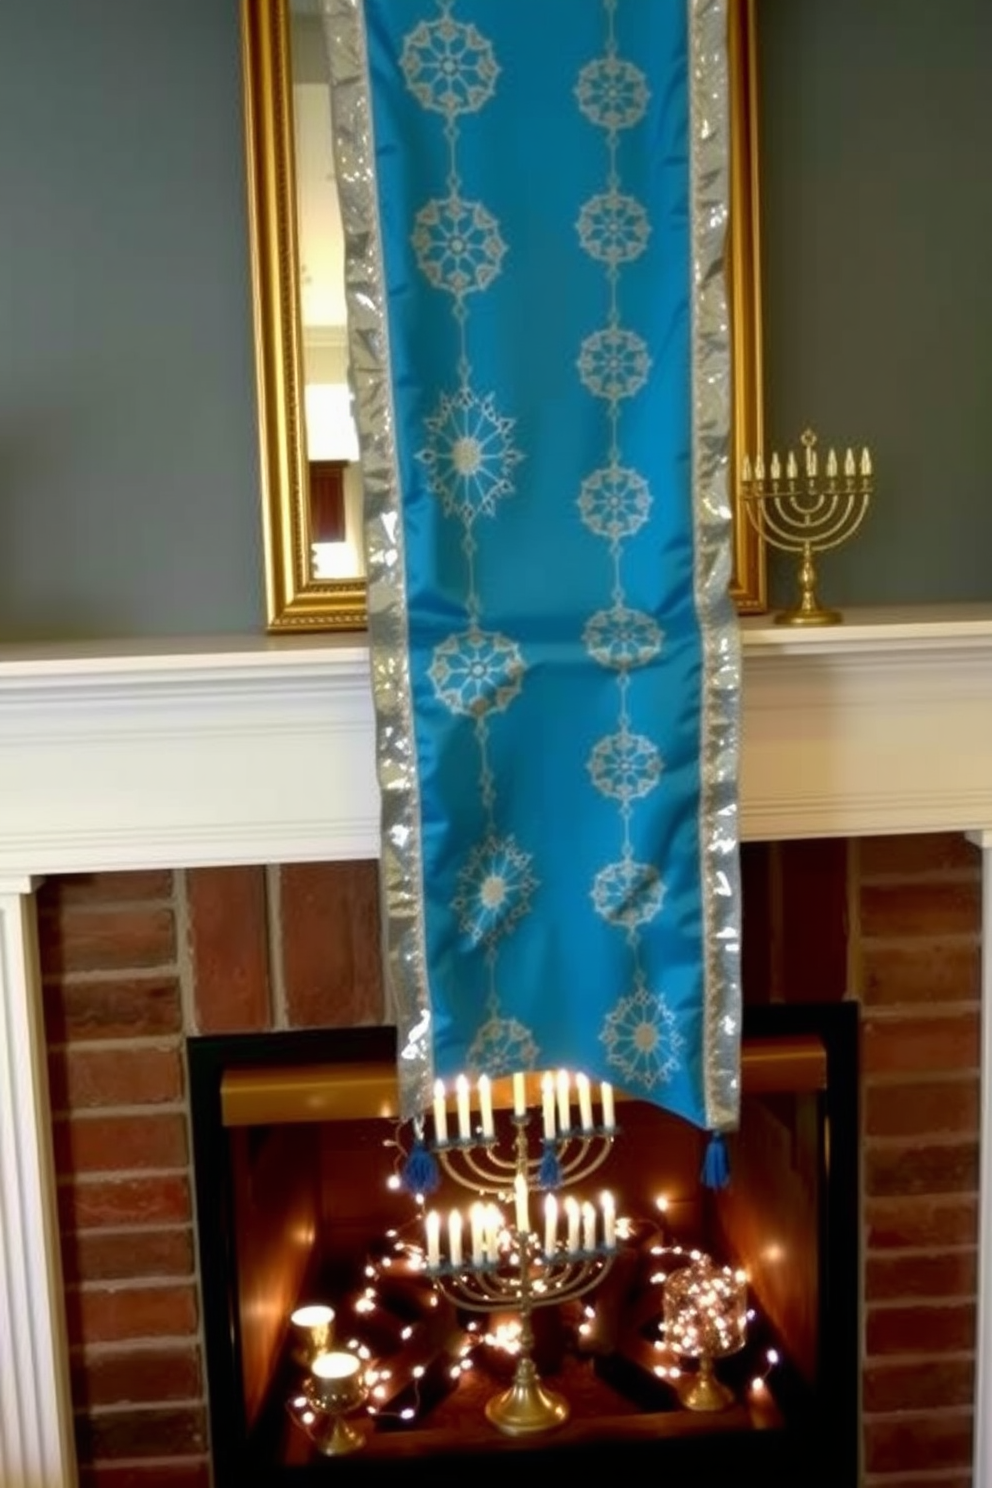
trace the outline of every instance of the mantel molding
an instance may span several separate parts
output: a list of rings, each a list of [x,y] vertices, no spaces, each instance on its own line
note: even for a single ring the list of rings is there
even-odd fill
[[[0,649],[0,874],[375,857],[378,851],[378,799],[374,769],[374,730],[367,650],[361,636],[277,639],[210,639],[141,646]],[[992,606],[939,610],[853,612],[839,629],[799,632],[754,619],[742,622],[744,693],[740,823],[744,839],[992,828]]]

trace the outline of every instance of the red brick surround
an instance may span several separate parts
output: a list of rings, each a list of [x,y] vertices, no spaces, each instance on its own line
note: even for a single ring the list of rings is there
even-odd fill
[[[182,1052],[185,1034],[376,1022],[382,1018],[374,864],[107,874],[51,880],[40,891],[41,942],[77,1430],[84,1488],[207,1488],[209,1469]],[[867,1488],[969,1488],[974,1351],[978,1116],[980,893],[978,854],[958,837],[933,836],[746,849],[746,982],[749,996],[822,1000],[859,988],[863,1005],[864,1243],[864,1451]]]

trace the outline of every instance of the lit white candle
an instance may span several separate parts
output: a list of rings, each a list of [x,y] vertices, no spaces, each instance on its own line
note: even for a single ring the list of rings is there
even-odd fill
[[[461,1140],[469,1140],[471,1136],[471,1124],[469,1082],[464,1074],[460,1074],[456,1080],[456,1095],[459,1136]]]
[[[512,1078],[514,1116],[523,1117],[526,1113],[526,1105],[525,1082],[524,1074],[520,1072],[515,1072]]]
[[[871,476],[873,469],[871,456],[868,448],[864,447],[862,451],[860,462],[860,474],[865,477]]]
[[[528,1193],[526,1180],[522,1173],[517,1173],[514,1182],[516,1227],[522,1236],[529,1233]]]
[[[845,453],[844,462],[844,473],[846,477],[853,477],[856,473],[856,466],[855,457],[852,449],[849,446]]]
[[[544,1249],[545,1255],[549,1258],[553,1256],[556,1248],[557,1240],[558,1214],[558,1206],[556,1197],[551,1193],[545,1196],[545,1222]]]
[[[543,1075],[542,1084],[543,1137],[547,1141],[554,1141],[555,1135],[555,1095],[552,1075],[548,1072]]]
[[[563,1133],[569,1131],[571,1126],[570,1107],[570,1081],[568,1072],[564,1070],[558,1070],[556,1078],[558,1117],[558,1129]]]
[[[483,1074],[479,1077],[478,1086],[482,1132],[485,1138],[492,1138],[494,1134],[494,1120],[491,1081],[487,1075]]]
[[[604,1244],[607,1249],[613,1249],[616,1244],[616,1214],[614,1197],[609,1191],[605,1191],[601,1198],[601,1204],[603,1219],[603,1234]]]
[[[603,1127],[608,1131],[615,1130],[614,1092],[611,1084],[605,1082],[600,1085],[600,1092],[602,1108]]]
[[[502,1227],[502,1216],[495,1204],[487,1204],[485,1212],[485,1250],[487,1261],[496,1262],[498,1258],[499,1248],[499,1234]]]
[[[583,1249],[588,1252],[594,1251],[596,1247],[596,1212],[592,1204],[587,1202],[582,1205],[583,1235]]]
[[[440,1145],[446,1144],[448,1137],[445,1087],[442,1080],[435,1080],[433,1110],[436,1142]]]
[[[579,1105],[581,1126],[583,1131],[589,1132],[593,1127],[592,1103],[590,1082],[587,1075],[579,1071],[576,1076],[576,1083]]]
[[[580,1234],[580,1209],[577,1200],[571,1196],[565,1198],[565,1211],[567,1222],[567,1249],[569,1253],[574,1254],[579,1250]]]
[[[484,1207],[481,1203],[477,1202],[471,1207],[470,1215],[472,1263],[476,1266],[482,1266],[484,1259],[485,1231],[485,1212]]]
[[[450,1264],[454,1267],[460,1267],[463,1262],[463,1248],[462,1244],[463,1224],[461,1212],[457,1210],[452,1210],[449,1215],[448,1231]]]
[[[432,1210],[426,1215],[427,1262],[428,1268],[434,1269],[440,1268],[440,1213]]]

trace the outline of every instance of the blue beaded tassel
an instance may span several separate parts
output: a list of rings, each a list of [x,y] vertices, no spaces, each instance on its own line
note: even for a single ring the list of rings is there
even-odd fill
[[[703,1185],[711,1189],[722,1189],[728,1186],[730,1181],[729,1157],[723,1136],[717,1132],[713,1132],[707,1145],[700,1177]]]

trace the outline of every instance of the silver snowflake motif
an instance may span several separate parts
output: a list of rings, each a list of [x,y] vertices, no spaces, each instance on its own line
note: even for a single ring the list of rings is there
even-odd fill
[[[625,728],[600,740],[593,749],[587,766],[595,787],[604,795],[622,802],[628,802],[646,795],[658,784],[663,768],[660,752],[648,736],[631,733]]]
[[[581,69],[575,92],[582,113],[596,125],[611,131],[635,126],[644,115],[650,95],[644,74],[635,66],[614,56],[609,56],[589,62]]]
[[[628,671],[648,664],[660,653],[664,639],[664,633],[652,617],[647,613],[619,604],[597,612],[588,621],[583,632],[583,642],[590,655],[600,664],[618,671]]]
[[[635,333],[615,327],[611,327],[588,336],[583,342],[578,363],[578,368],[582,382],[594,395],[613,401],[635,395],[646,382],[652,364],[646,342]]]
[[[487,1073],[493,1078],[534,1068],[539,1054],[539,1049],[530,1030],[517,1020],[493,1016],[480,1026],[467,1054],[469,1068],[473,1074]]]
[[[499,70],[491,44],[473,25],[455,22],[449,15],[434,22],[421,22],[405,38],[400,64],[408,86],[422,106],[450,117],[479,110],[493,94]]]
[[[490,946],[510,932],[521,918],[530,911],[530,898],[538,883],[531,871],[532,856],[519,848],[514,838],[490,835],[472,851],[464,868],[459,872],[452,907],[457,914],[460,929],[475,945],[481,942]]]
[[[624,1082],[649,1090],[668,1083],[681,1066],[680,1056],[686,1042],[678,1031],[676,1018],[662,995],[653,995],[642,984],[628,997],[621,999],[606,1019],[600,1037],[608,1052],[608,1063],[619,1071]]]
[[[583,481],[578,502],[583,522],[594,533],[611,541],[616,541],[634,535],[648,519],[651,506],[651,496],[647,482],[634,470],[614,463],[594,472]]]
[[[486,632],[474,627],[467,631],[449,636],[435,648],[428,673],[438,696],[453,713],[478,718],[495,711],[504,711],[519,693],[526,665],[516,642],[496,632]]]
[[[500,235],[498,223],[482,204],[453,195],[446,198],[432,200],[418,212],[411,240],[422,272],[434,287],[447,291],[459,298],[469,293],[487,289],[499,273],[506,246]]]
[[[441,499],[446,515],[456,515],[469,526],[479,515],[494,516],[498,499],[513,492],[511,472],[522,456],[511,443],[515,420],[499,415],[492,393],[480,398],[467,387],[451,395],[442,395],[435,415],[426,417],[427,445],[417,456],[429,472],[432,488]]]
[[[649,922],[661,911],[664,895],[664,886],[657,870],[653,865],[635,862],[630,858],[625,858],[602,869],[595,878],[591,895],[596,912],[608,922],[630,930]]]
[[[614,190],[595,196],[584,204],[578,220],[577,228],[582,248],[594,259],[614,266],[635,260],[645,251],[651,230],[647,214],[643,206],[633,197],[622,194]]]

